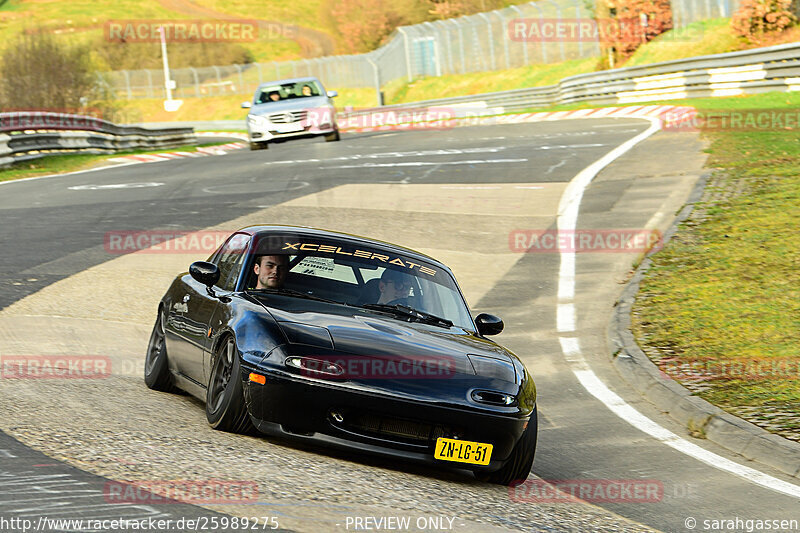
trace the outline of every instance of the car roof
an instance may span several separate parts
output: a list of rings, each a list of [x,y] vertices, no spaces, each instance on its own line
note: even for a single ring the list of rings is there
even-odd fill
[[[259,90],[263,88],[277,85],[302,82],[314,81],[321,84],[321,82],[315,77],[299,77],[297,78],[291,78],[279,80],[274,81],[266,82],[259,84],[258,89]]]
[[[354,243],[359,243],[374,246],[388,251],[392,251],[409,256],[413,256],[434,263],[452,273],[449,268],[438,260],[415,250],[379,240],[352,234],[317,228],[303,226],[283,225],[261,225],[259,226],[249,226],[236,231],[239,233],[246,233],[253,236],[272,233],[283,232],[290,232],[305,236],[325,237],[344,240]]]

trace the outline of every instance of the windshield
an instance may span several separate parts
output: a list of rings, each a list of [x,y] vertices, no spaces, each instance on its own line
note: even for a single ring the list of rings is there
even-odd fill
[[[388,312],[398,307],[402,310],[394,315],[409,319],[409,314],[401,309],[409,308],[444,319],[463,329],[474,330],[468,309],[451,275],[436,265],[422,260],[364,245],[326,239],[274,235],[261,238],[254,248],[255,254],[250,258],[245,289],[286,290],[349,305],[362,306],[375,312]],[[285,268],[285,274],[280,273],[281,268]]]
[[[277,84],[260,88],[258,94],[256,94],[255,103],[260,104],[302,98],[315,97],[324,95],[323,87],[315,80],[305,80],[307,81],[290,82],[281,84]]]

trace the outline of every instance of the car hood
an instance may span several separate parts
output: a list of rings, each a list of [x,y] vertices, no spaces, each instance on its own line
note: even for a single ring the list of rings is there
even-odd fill
[[[316,97],[300,98],[282,101],[259,104],[254,104],[250,109],[249,114],[262,116],[276,113],[314,108],[319,108],[330,105],[327,97]]]
[[[421,361],[442,361],[453,375],[474,377],[479,376],[508,383],[519,382],[521,365],[515,355],[501,346],[456,327],[444,328],[423,323],[399,320],[385,314],[354,307],[330,304],[274,295],[257,297],[273,316],[291,344],[296,346],[295,352],[301,352],[311,356],[315,353],[368,358]]]

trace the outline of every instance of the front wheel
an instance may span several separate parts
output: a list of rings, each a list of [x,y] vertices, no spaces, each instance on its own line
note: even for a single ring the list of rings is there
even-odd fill
[[[175,388],[168,366],[168,362],[165,339],[166,315],[164,309],[160,307],[158,314],[150,339],[147,350],[144,368],[144,377],[146,385],[151,389],[166,392],[173,392]]]
[[[535,408],[529,420],[528,425],[504,466],[495,472],[488,473],[475,472],[475,476],[480,480],[503,485],[514,486],[521,484],[526,480],[531,470],[535,453],[538,429],[537,412]]]
[[[333,142],[338,141],[340,140],[340,136],[339,131],[337,128],[334,132],[325,135],[325,138],[326,142]]]
[[[268,146],[269,147],[267,142],[250,142],[249,145],[251,151],[261,150],[268,149]]]
[[[206,411],[208,421],[212,428],[233,433],[248,433],[254,430],[249,417],[244,399],[238,350],[233,336],[228,336],[219,346],[215,354],[212,365],[212,370],[207,390]]]

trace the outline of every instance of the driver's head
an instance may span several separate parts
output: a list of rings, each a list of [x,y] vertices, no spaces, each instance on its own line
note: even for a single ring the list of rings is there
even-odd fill
[[[255,257],[254,271],[257,277],[257,282],[256,289],[264,289],[268,288],[272,289],[281,288],[286,278],[288,267],[288,256],[284,255],[264,255]]]
[[[273,91],[269,93],[269,97],[272,101],[276,101],[280,100],[280,95],[277,91]]]
[[[388,303],[395,300],[407,298],[411,287],[410,278],[406,275],[400,272],[386,268],[381,276],[379,284],[380,296],[377,303]]]
[[[302,92],[303,96],[311,96],[312,94],[312,90],[310,86],[308,85],[304,85],[302,88]]]

